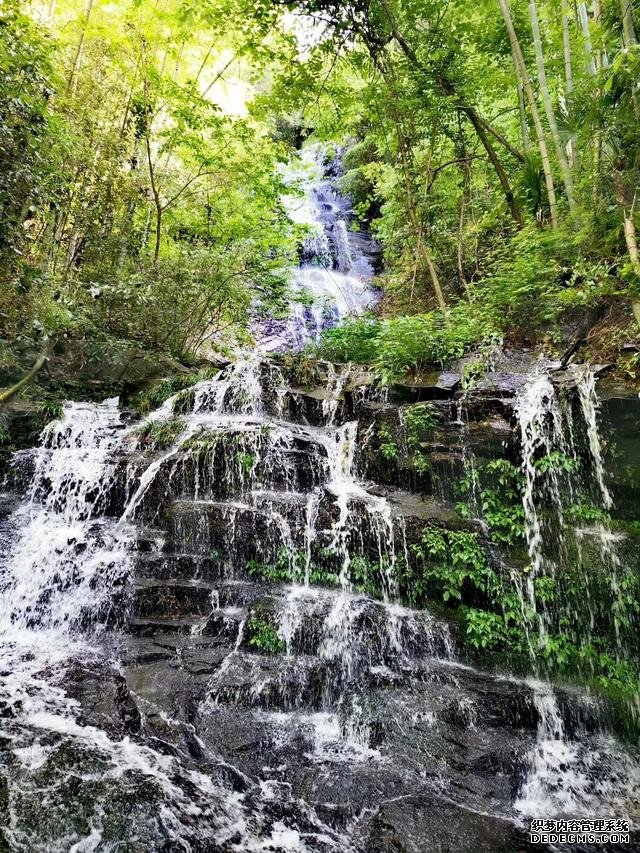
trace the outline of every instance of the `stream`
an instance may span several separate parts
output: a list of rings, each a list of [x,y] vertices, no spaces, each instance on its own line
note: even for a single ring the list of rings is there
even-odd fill
[[[639,400],[613,388],[599,395],[599,371],[576,365],[563,370],[528,353],[498,352],[476,383],[464,388],[461,365],[383,389],[372,374],[354,365],[310,364],[290,356],[344,316],[364,311],[379,299],[371,280],[377,250],[367,235],[353,231],[349,205],[335,188],[340,164],[326,163],[320,148],[304,153],[305,196],[296,198],[298,221],[312,225],[292,287],[302,295],[287,318],[256,327],[256,350],[172,398],[146,417],[145,424],[179,423],[168,447],[142,442],[139,423],[113,399],[98,404],[67,402],[61,419],[47,426],[36,449],[17,452],[0,504],[0,597],[2,757],[0,768],[0,822],[8,851],[396,851],[525,849],[530,818],[626,818],[632,822],[631,850],[640,840],[640,767],[636,733],[611,713],[607,700],[583,680],[552,677],[537,651],[571,623],[584,644],[606,634],[616,663],[637,657],[637,625],[623,592],[640,552],[632,524],[640,504],[637,432]],[[532,657],[527,671],[514,671],[470,653],[458,622],[439,602],[411,603],[403,591],[426,526],[476,534],[493,564],[510,573]],[[525,572],[492,536],[485,475],[507,457],[520,473]],[[540,582],[568,583],[567,565],[580,580],[579,592],[554,608],[540,608]],[[426,402],[438,414],[436,423],[407,441],[407,409]],[[381,435],[392,435],[396,454],[381,454]],[[634,700],[625,700],[625,721],[638,719]],[[416,465],[416,453],[429,458],[428,468]]]

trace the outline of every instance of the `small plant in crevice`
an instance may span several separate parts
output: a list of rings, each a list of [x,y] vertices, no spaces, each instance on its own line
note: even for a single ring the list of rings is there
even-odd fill
[[[236,455],[236,459],[240,467],[244,474],[250,474],[253,468],[255,459],[253,454],[246,452],[242,451],[238,451]]]
[[[470,390],[478,383],[480,378],[492,369],[497,356],[502,350],[504,342],[500,334],[493,333],[481,343],[476,357],[468,363],[464,365],[461,376],[461,386],[464,392]]]
[[[405,437],[407,450],[410,454],[414,470],[420,475],[426,474],[430,469],[430,459],[428,455],[421,447],[421,442],[426,434],[437,427],[441,420],[441,414],[432,403],[418,403],[402,408],[400,415]]]
[[[282,547],[273,563],[265,563],[255,560],[250,560],[246,565],[247,571],[251,576],[270,583],[302,583],[305,577],[306,563],[306,555],[301,551],[290,552]],[[316,564],[313,560],[309,568],[309,583],[314,585],[327,586],[336,586],[339,582],[338,575]]]
[[[418,403],[401,408],[401,419],[405,432],[408,449],[414,451],[420,446],[420,442],[424,434],[431,431],[438,426],[442,418],[441,414],[432,403]]]
[[[566,519],[574,523],[587,522],[601,522],[609,519],[608,513],[602,508],[583,503],[578,503],[570,506],[563,511]]]
[[[454,605],[461,603],[465,594],[473,599],[489,600],[500,582],[498,576],[488,563],[485,553],[476,534],[468,531],[455,531],[428,525],[423,531],[420,542],[411,546],[416,568],[401,579],[401,587],[412,604],[419,604],[430,598],[441,599],[445,604]]]
[[[535,461],[534,465],[537,471],[541,473],[555,475],[562,473],[569,474],[577,472],[580,467],[580,461],[559,451],[552,451]]]
[[[178,392],[173,402],[172,411],[175,416],[186,415],[192,412],[195,404],[195,389],[191,387]]]
[[[271,583],[286,583],[294,580],[295,574],[288,559],[280,555],[274,564],[265,563],[255,560],[250,560],[246,565],[248,573],[252,576]]]
[[[388,461],[395,461],[398,457],[399,453],[399,449],[390,428],[387,424],[383,424],[378,429],[378,445],[381,455]]]
[[[185,427],[184,422],[176,418],[165,421],[152,421],[145,424],[138,429],[137,433],[140,444],[143,449],[158,450],[165,450],[172,446]]]
[[[248,645],[260,651],[271,654],[276,654],[284,652],[285,648],[285,644],[279,636],[276,628],[270,620],[260,615],[252,614],[247,624],[248,638]]]
[[[8,419],[4,413],[0,412],[0,446],[8,446],[11,440],[11,436],[8,424]]]
[[[59,400],[46,400],[38,403],[36,407],[37,415],[42,421],[44,426],[59,419],[62,415],[63,411],[63,406]]]
[[[362,556],[355,556],[351,558],[349,569],[349,578],[355,589],[360,592],[375,598],[380,598],[382,595],[382,570],[383,572],[386,564],[388,568],[388,561],[383,561],[382,567],[379,562],[373,562],[368,560]]]

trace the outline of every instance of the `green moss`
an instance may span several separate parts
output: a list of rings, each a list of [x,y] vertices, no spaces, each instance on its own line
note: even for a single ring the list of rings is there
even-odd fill
[[[177,438],[184,429],[184,422],[176,417],[169,420],[160,422],[155,421],[149,422],[140,427],[137,432],[141,446],[145,449],[156,450],[162,450],[167,449],[173,445]]]

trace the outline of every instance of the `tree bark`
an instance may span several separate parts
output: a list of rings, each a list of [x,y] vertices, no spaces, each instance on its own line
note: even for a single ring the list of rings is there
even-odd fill
[[[588,15],[585,2],[581,2],[577,4],[577,10],[584,41],[584,45],[587,61],[587,69],[590,76],[595,76],[596,70],[590,33]]]
[[[499,0],[500,7],[507,31],[515,67],[521,78],[529,104],[531,112],[542,163],[549,204],[552,223],[554,228],[558,226],[557,203],[550,162],[544,131],[537,106],[534,92],[511,16],[510,6],[508,0]]]
[[[513,192],[507,175],[487,135],[483,124],[477,114],[474,110],[470,110],[467,115],[488,155],[489,159],[492,164],[502,186],[506,201],[514,221],[520,229],[523,225],[523,220],[521,211]]]
[[[575,214],[577,207],[574,194],[573,182],[570,170],[562,144],[550,94],[546,72],[537,8],[535,0],[530,0],[529,9],[539,86],[542,99],[557,157],[570,211]]]
[[[519,112],[522,139],[524,154],[528,154],[530,150],[530,145],[529,132],[527,122],[524,95],[524,88],[522,83],[518,80],[517,85]]]
[[[623,27],[623,33],[624,45],[628,48],[637,45],[637,40],[633,18],[631,0],[620,0],[621,6],[621,11]]]
[[[154,266],[157,266],[160,250],[162,231],[162,222],[163,206],[160,197],[155,178],[155,170],[151,150],[149,135],[147,131],[145,135],[146,149],[150,183],[155,208],[156,216],[153,261]]]

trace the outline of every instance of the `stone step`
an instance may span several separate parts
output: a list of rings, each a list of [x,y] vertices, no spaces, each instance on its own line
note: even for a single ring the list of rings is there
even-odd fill
[[[186,615],[170,615],[132,616],[128,622],[128,630],[135,635],[143,637],[151,637],[179,635],[205,636],[233,646],[236,640],[245,617],[241,610],[234,608],[230,608],[223,611],[213,611],[202,616]]]
[[[150,583],[183,579],[186,582],[199,580],[207,583],[211,583],[223,580],[229,570],[223,559],[198,554],[145,552],[134,556],[134,575],[136,584],[141,585],[147,579]]]

